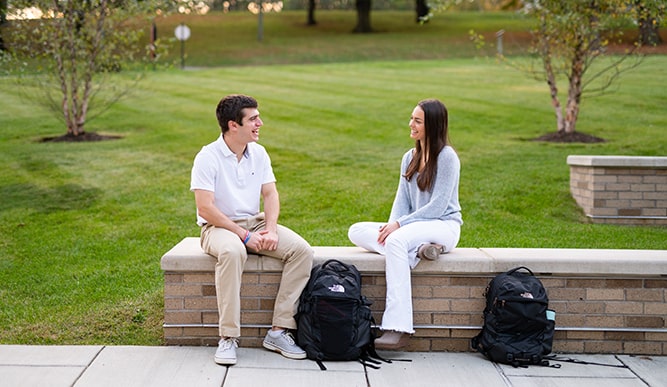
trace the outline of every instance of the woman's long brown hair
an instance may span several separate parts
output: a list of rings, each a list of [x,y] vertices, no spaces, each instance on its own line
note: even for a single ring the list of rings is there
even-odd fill
[[[424,112],[425,135],[424,144],[426,149],[422,149],[420,141],[416,140],[415,150],[412,160],[408,166],[404,176],[409,182],[414,175],[420,172],[417,178],[417,184],[420,190],[424,191],[432,189],[437,171],[438,153],[449,143],[448,136],[448,113],[444,104],[436,99],[427,99],[419,102],[418,105]],[[419,171],[420,163],[424,152],[426,152],[424,171]]]

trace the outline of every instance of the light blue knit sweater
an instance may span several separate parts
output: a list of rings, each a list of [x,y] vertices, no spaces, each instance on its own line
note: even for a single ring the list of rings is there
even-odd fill
[[[442,149],[438,155],[437,172],[432,191],[422,191],[417,187],[417,174],[409,181],[403,177],[412,158],[413,148],[404,154],[401,165],[401,176],[389,219],[389,222],[398,221],[401,226],[414,222],[437,219],[444,220],[454,220],[463,224],[458,196],[460,169],[460,160],[452,147],[447,146]]]

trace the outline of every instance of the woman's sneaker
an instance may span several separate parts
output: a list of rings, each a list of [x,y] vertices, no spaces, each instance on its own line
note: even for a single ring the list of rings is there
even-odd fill
[[[221,339],[219,342],[218,347],[216,351],[214,359],[217,364],[224,365],[232,365],[236,364],[237,359],[236,352],[236,348],[238,348],[238,340],[235,338],[229,338],[225,339]]]
[[[271,330],[268,331],[263,342],[263,347],[272,351],[277,352],[286,357],[292,359],[306,359],[306,352],[296,344],[294,338],[291,333],[286,330],[280,332],[277,337],[274,337]]]
[[[435,260],[439,258],[439,255],[444,253],[444,248],[442,245],[429,243],[419,246],[417,254],[418,257],[429,260]]]

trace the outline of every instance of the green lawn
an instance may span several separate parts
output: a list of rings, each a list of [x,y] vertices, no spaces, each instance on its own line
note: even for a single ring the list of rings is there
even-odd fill
[[[401,154],[412,146],[407,125],[411,111],[420,98],[440,97],[450,109],[451,139],[462,160],[461,195],[464,222],[460,247],[529,247],[667,249],[667,228],[590,224],[569,195],[568,154],[664,155],[666,150],[667,56],[648,57],[639,69],[625,75],[614,93],[584,101],[578,130],[607,139],[601,144],[549,144],[530,140],[556,128],[546,86],[484,57],[403,57],[406,47],[372,58],[364,58],[365,43],[377,37],[347,34],[347,27],[341,33],[313,34],[311,47],[335,47],[337,42],[353,52],[355,39],[362,41],[354,54],[293,64],[288,54],[267,54],[290,49],[288,34],[278,49],[268,39],[250,59],[266,65],[267,55],[276,55],[278,65],[242,66],[237,56],[209,53],[207,60],[192,65],[220,64],[224,67],[183,71],[176,69],[151,72],[129,99],[123,100],[88,125],[86,130],[122,135],[124,139],[94,143],[40,143],[38,139],[65,133],[62,124],[42,107],[19,98],[11,78],[0,78],[0,273],[0,343],[95,344],[160,344],[162,340],[162,275],[159,265],[160,256],[185,236],[197,236],[192,193],[188,192],[191,163],[200,147],[218,137],[214,106],[224,94],[240,92],[256,96],[265,123],[259,139],[271,154],[282,202],[281,222],[305,236],[314,245],[350,245],[345,235],[350,224],[362,220],[386,220],[396,187]],[[460,43],[467,39],[467,26],[459,25]],[[306,15],[285,13],[287,19],[304,20]],[[376,25],[392,28],[392,23],[379,17]],[[298,35],[294,41],[305,42],[309,37]],[[395,43],[410,46],[408,38]]]
[[[502,29],[507,32],[504,43],[506,52],[517,52],[525,41],[530,21],[516,13],[472,13],[438,14],[428,23],[421,25],[415,22],[415,12],[397,11],[372,11],[371,22],[375,32],[370,34],[351,34],[356,22],[356,11],[316,11],[317,26],[306,26],[306,13],[295,11],[263,14],[263,39],[258,41],[258,17],[249,13],[214,13],[204,16],[175,16],[157,21],[158,37],[162,39],[173,39],[175,26],[183,22],[192,30],[191,38],[185,42],[186,66],[263,65],[267,64],[351,62],[372,60],[441,59],[476,56],[481,54],[470,41],[469,36],[471,30],[484,34],[487,42],[494,43],[495,32]],[[180,64],[180,42],[171,48],[169,58]],[[489,46],[487,50],[492,53],[494,48]]]

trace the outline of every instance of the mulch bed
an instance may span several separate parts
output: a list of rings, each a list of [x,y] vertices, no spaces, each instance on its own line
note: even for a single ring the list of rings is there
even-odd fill
[[[78,135],[68,134],[52,137],[45,137],[40,140],[40,142],[91,142],[118,139],[122,138],[122,136],[112,135],[105,135],[99,134],[95,132],[84,132]]]
[[[556,132],[548,133],[534,139],[533,141],[551,142],[558,143],[598,143],[605,142],[605,140],[601,138],[576,131],[571,133],[560,132]]]

